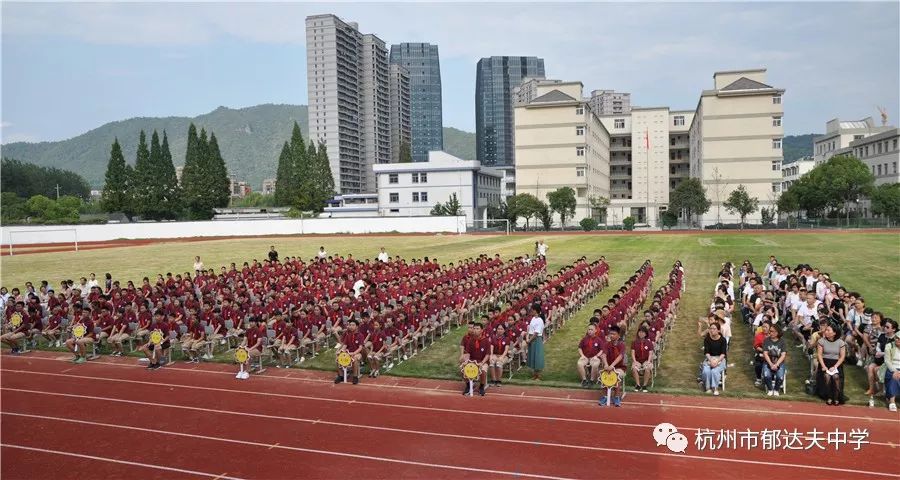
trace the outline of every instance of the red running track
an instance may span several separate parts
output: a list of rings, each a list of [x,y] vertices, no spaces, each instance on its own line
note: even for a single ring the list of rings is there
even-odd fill
[[[900,417],[883,409],[835,407],[809,403],[629,394],[622,408],[600,408],[594,403],[599,392],[507,386],[489,390],[487,397],[463,398],[459,382],[383,377],[356,385],[334,385],[324,372],[272,369],[247,381],[235,380],[233,367],[222,364],[180,364],[149,372],[132,358],[108,358],[81,365],[68,364],[68,356],[46,351],[20,356],[3,356],[0,366],[0,437],[2,460],[0,476],[7,479],[70,478],[218,478],[247,479],[316,478],[498,478],[509,477],[563,479],[616,478],[722,478],[899,478],[900,468],[894,460],[900,452]],[[869,443],[856,450],[846,444],[837,454],[832,450],[698,450],[692,443],[697,428],[746,430],[784,429],[801,431],[866,428]],[[652,440],[652,428],[662,422],[672,423],[692,442],[684,454],[672,453]]]

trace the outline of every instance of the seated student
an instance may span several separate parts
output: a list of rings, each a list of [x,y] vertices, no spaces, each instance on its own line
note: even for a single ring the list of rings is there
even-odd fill
[[[360,362],[363,358],[365,338],[362,333],[358,331],[359,322],[352,317],[347,323],[347,330],[341,338],[341,342],[336,350],[337,354],[344,352],[349,353],[351,357],[352,383],[355,385],[359,383],[359,378]],[[338,366],[338,374],[334,382],[336,384],[344,382],[342,367]]]
[[[80,339],[76,339],[74,336],[65,342],[66,347],[74,354],[73,363],[79,364],[87,362],[87,349],[95,343],[96,339],[96,334],[94,331],[94,324],[88,312],[84,311],[81,318],[75,321],[73,325],[73,329],[78,325],[83,325],[85,328],[85,335]]]
[[[130,325],[126,318],[123,314],[120,314],[115,317],[115,323],[108,338],[108,342],[113,348],[112,356],[122,356],[124,353],[124,342],[130,338]]]
[[[13,354],[19,353],[19,343],[27,334],[31,327],[31,317],[25,309],[25,302],[16,302],[14,311],[6,316],[8,322],[13,313],[17,313],[22,316],[22,321],[17,328],[8,323],[6,326],[7,332],[0,336],[0,340],[11,348]]]
[[[588,326],[586,335],[582,338],[579,344],[579,358],[577,362],[577,368],[581,381],[582,388],[589,388],[591,384],[596,382],[602,363],[602,355],[605,344],[605,340],[598,334],[597,325],[593,320]],[[588,377],[586,369],[589,365],[590,369],[590,380]]]
[[[171,345],[169,332],[170,332],[169,324],[165,319],[162,311],[157,311],[152,316],[149,324],[147,324],[148,336],[152,335],[153,331],[159,330],[162,335],[163,340],[159,346],[152,343],[149,339],[140,349],[149,360],[148,369],[157,369],[161,366],[160,362],[162,358],[168,358],[169,350]]]
[[[645,328],[640,328],[637,332],[637,337],[633,342],[631,348],[632,372],[635,383],[635,392],[643,391],[648,393],[650,384],[652,380],[654,352],[654,344],[648,337],[648,330]]]
[[[467,326],[467,332],[462,338],[459,344],[460,354],[458,359],[458,363],[460,367],[469,361],[469,356],[467,350],[467,346],[469,341],[474,335],[474,323],[470,322]]]
[[[249,372],[253,365],[253,360],[261,356],[263,348],[263,340],[266,336],[266,323],[261,318],[252,315],[249,319],[249,324],[240,346],[246,348],[248,352],[247,360],[244,364],[244,368],[238,372],[236,378],[245,379],[249,378]]]
[[[762,347],[764,364],[763,373],[768,396],[779,396],[784,381],[785,369],[785,364],[787,353],[784,340],[781,337],[781,330],[777,327],[771,327],[768,332],[768,337],[764,342]]]
[[[612,388],[612,398],[613,404],[617,407],[621,407],[621,401],[622,385],[625,374],[625,344],[619,339],[620,329],[616,324],[609,327],[608,340],[603,351],[604,371],[611,372],[615,372],[618,378],[617,384]],[[599,405],[606,406],[606,394],[601,394]]]
[[[200,363],[200,349],[207,345],[205,329],[196,317],[191,317],[190,324],[187,331],[182,340],[182,350],[189,358],[186,363]]]
[[[721,377],[726,365],[726,358],[727,344],[722,336],[718,322],[714,322],[709,325],[707,334],[704,340],[704,355],[705,359],[702,366],[702,377],[706,393],[712,393],[717,396],[720,394],[718,388],[721,383]]]
[[[369,335],[369,349],[366,356],[368,361],[369,369],[369,377],[373,378],[377,378],[380,373],[381,366],[389,347],[385,330],[382,328],[380,320],[376,319],[372,321],[372,329]]]
[[[473,335],[468,339],[465,350],[468,356],[468,362],[477,362],[480,373],[478,381],[478,392],[480,396],[484,396],[487,376],[488,364],[492,350],[492,346],[491,339],[486,336],[481,323],[473,323]],[[468,395],[472,393],[469,388],[469,380],[464,378],[465,385],[463,395]]]
[[[491,376],[491,385],[498,387],[502,385],[502,378],[504,366],[510,361],[510,339],[506,331],[505,325],[500,322],[497,326],[491,338],[492,352],[489,363]]]
[[[898,323],[894,319],[886,318],[883,322],[883,331],[874,343],[874,352],[872,356],[872,361],[866,368],[869,384],[869,388],[865,393],[870,396],[870,406],[874,406],[874,395],[878,392],[879,372],[885,362],[885,350],[888,343],[892,342],[897,332]]]
[[[896,400],[900,395],[900,336],[895,333],[891,341],[886,344],[884,352],[884,363],[883,367],[884,371],[882,378],[885,386],[885,398],[888,403],[888,407],[891,412],[897,412]]]
[[[756,377],[754,383],[755,387],[760,387],[763,382],[763,366],[764,362],[763,351],[763,345],[766,339],[769,335],[769,331],[772,327],[771,322],[766,321],[756,328],[753,342],[754,354],[754,359],[753,363]]]
[[[824,336],[818,342],[816,356],[819,366],[816,385],[820,397],[826,400],[826,404],[835,406],[843,404],[845,400],[843,393],[844,380],[843,373],[843,364],[846,359],[847,353],[846,344],[832,325],[828,324],[825,328]]]
[[[298,330],[292,324],[288,323],[282,328],[282,340],[277,348],[278,358],[277,368],[289,368],[293,361],[293,353],[300,347],[300,341],[298,338]]]
[[[48,319],[47,325],[42,329],[41,334],[48,342],[48,346],[54,346],[58,348],[61,346],[59,336],[60,338],[62,320],[66,317],[62,313],[62,309],[60,305],[56,305]]]

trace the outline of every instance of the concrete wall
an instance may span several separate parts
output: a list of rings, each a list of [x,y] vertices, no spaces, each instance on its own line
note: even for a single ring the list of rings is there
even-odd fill
[[[396,217],[346,218],[287,220],[176,222],[64,226],[24,226],[2,227],[2,245],[10,245],[10,232],[15,232],[12,238],[14,245],[26,244],[69,243],[74,242],[76,234],[78,242],[93,242],[120,239],[157,239],[199,237],[214,237],[351,233],[384,233],[388,232],[415,233],[447,232],[462,233],[466,232],[465,217]],[[61,229],[74,228],[75,232]]]

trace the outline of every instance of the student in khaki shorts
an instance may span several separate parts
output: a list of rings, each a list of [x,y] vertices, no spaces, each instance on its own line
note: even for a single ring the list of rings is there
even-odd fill
[[[581,378],[581,384],[583,388],[589,388],[591,384],[596,382],[602,365],[602,360],[601,356],[604,350],[605,340],[597,334],[597,324],[593,322],[588,325],[587,334],[584,336],[579,344],[579,358],[577,362],[577,366],[578,372]],[[590,379],[588,379],[586,367],[590,366]]]
[[[275,366],[278,368],[289,368],[292,363],[293,354],[299,346],[298,331],[292,324],[286,324],[282,331],[282,340],[277,349],[279,360],[278,364]]]
[[[115,316],[115,323],[108,337],[108,343],[113,346],[112,356],[122,356],[124,353],[124,342],[130,338],[130,327],[126,318],[122,313]]]
[[[199,351],[206,345],[205,330],[196,317],[193,317],[187,332],[183,337],[181,345],[184,353],[190,357],[187,363],[200,363]]]

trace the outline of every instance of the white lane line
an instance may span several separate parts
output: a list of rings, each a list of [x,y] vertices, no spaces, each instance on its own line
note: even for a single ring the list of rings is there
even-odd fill
[[[54,373],[2,368],[0,372],[10,372],[94,380],[120,382],[156,386],[176,387],[192,389],[277,397],[341,403],[356,403],[377,406],[454,413],[458,413],[515,418],[560,421],[605,425],[640,427],[652,427],[656,425],[608,422],[575,418],[551,417],[493,412],[473,411],[462,412],[458,410],[434,407],[428,407],[365,401],[324,398],[302,395],[294,395],[244,390],[238,390],[178,384],[132,380],[104,377],[77,375],[65,375]],[[808,414],[794,411],[794,415],[810,416],[818,418],[826,418],[830,417],[842,420],[852,420],[877,421],[881,422],[890,420],[865,417]],[[736,408],[706,407],[712,409],[730,412],[734,412]],[[645,404],[663,408],[674,406],[667,404]],[[781,412],[779,416],[786,415],[790,412]],[[772,411],[766,411],[767,415],[771,417]],[[698,428],[681,427],[687,429],[697,430]],[[751,410],[740,410],[742,414]],[[900,425],[900,418],[895,421]],[[632,405],[636,402],[628,402]]]
[[[7,391],[74,398],[116,402],[144,406],[154,406],[194,411],[228,414],[278,420],[284,420],[315,424],[323,424],[354,429],[359,428],[419,435],[433,436],[449,438],[469,439],[474,437],[463,435],[388,427],[373,425],[364,425],[323,420],[318,418],[287,417],[283,416],[195,407],[172,404],[147,402],[117,398],[99,397],[95,396],[5,387],[0,387],[0,391]],[[565,448],[592,448],[584,446],[569,444],[561,444],[552,442],[544,443],[533,441],[488,437],[476,437],[486,441],[527,444],[531,445],[536,444]],[[649,430],[653,429],[654,425],[645,425],[615,422],[599,421],[585,421],[609,426],[645,428]],[[868,444],[897,448],[893,443],[869,441]],[[682,430],[696,431],[698,428],[678,427]],[[477,412],[462,412],[453,409],[452,412],[468,414]]]
[[[720,407],[667,403],[661,399],[655,403],[648,402],[628,401],[629,405],[653,407],[662,409],[673,408],[734,412],[736,407]],[[882,418],[876,417],[783,411],[779,412],[779,416],[806,416],[820,418],[833,418],[839,420],[888,421],[896,421],[900,424],[900,418]],[[520,394],[497,392],[492,392],[490,396],[500,396],[509,398],[546,401],[555,401],[565,403],[594,404],[597,400],[589,399],[574,399],[568,400],[564,398],[538,395],[526,395],[523,390]],[[353,388],[399,389],[429,392],[433,393],[438,387],[434,389],[423,387],[362,383]],[[294,378],[263,376],[255,376],[256,379],[276,381],[285,380],[325,384],[329,386],[334,382],[330,380],[307,378]],[[233,372],[223,372],[200,370],[190,370],[185,368],[167,367],[172,370],[188,373],[201,373],[233,376]],[[95,361],[85,365],[98,364],[120,367],[147,369],[144,366]],[[746,409],[740,408],[741,413],[751,413],[770,417],[773,410],[753,409]],[[449,395],[459,395],[455,389],[439,389],[438,392]],[[69,357],[58,359],[42,357],[31,357],[35,359],[53,361],[69,361]],[[11,357],[4,355],[4,359],[12,358],[19,359],[24,357]],[[39,373],[25,370],[29,373]]]
[[[158,430],[145,428],[72,419],[67,418],[6,412],[0,412],[0,415],[18,416],[73,423],[84,425],[104,427],[128,430],[149,433],[155,435],[159,434],[198,439],[246,445],[272,449],[288,450],[309,453],[353,458],[383,462],[394,463],[472,472],[483,474],[489,474],[535,478],[551,480],[574,480],[567,477],[562,477],[487,469],[483,469],[398,459],[341,452],[337,452],[282,445],[277,444],[273,445],[258,442],[219,437]],[[212,477],[216,475],[204,474]]]
[[[340,452],[336,452],[278,445],[273,446],[263,443],[225,438],[166,431],[136,427],[79,420],[67,418],[15,413],[11,412],[0,412],[0,415],[6,415],[27,417],[105,427],[194,438],[263,447],[349,457],[388,462],[486,473],[558,480],[568,480],[564,477],[558,477],[527,473],[477,469],[473,468],[386,458]],[[535,442],[519,441],[515,443],[525,443],[540,446],[561,446],[594,451],[677,458],[704,461],[714,461],[773,466],[847,473],[856,473],[875,476],[896,478],[896,474],[813,465],[806,465],[776,462],[747,460],[718,457],[706,457],[695,455],[679,454],[637,450],[581,446]],[[497,440],[484,437],[459,436],[473,440]]]
[[[226,476],[223,474],[218,475],[209,473],[177,468],[116,459],[104,457],[100,457],[63,451],[40,448],[30,447],[20,445],[1,443],[0,447],[32,451],[51,454],[68,456],[91,460],[107,462],[126,465],[143,467],[147,468],[194,475],[216,479],[233,480],[244,480],[239,477]],[[2,413],[7,415],[7,412]]]

